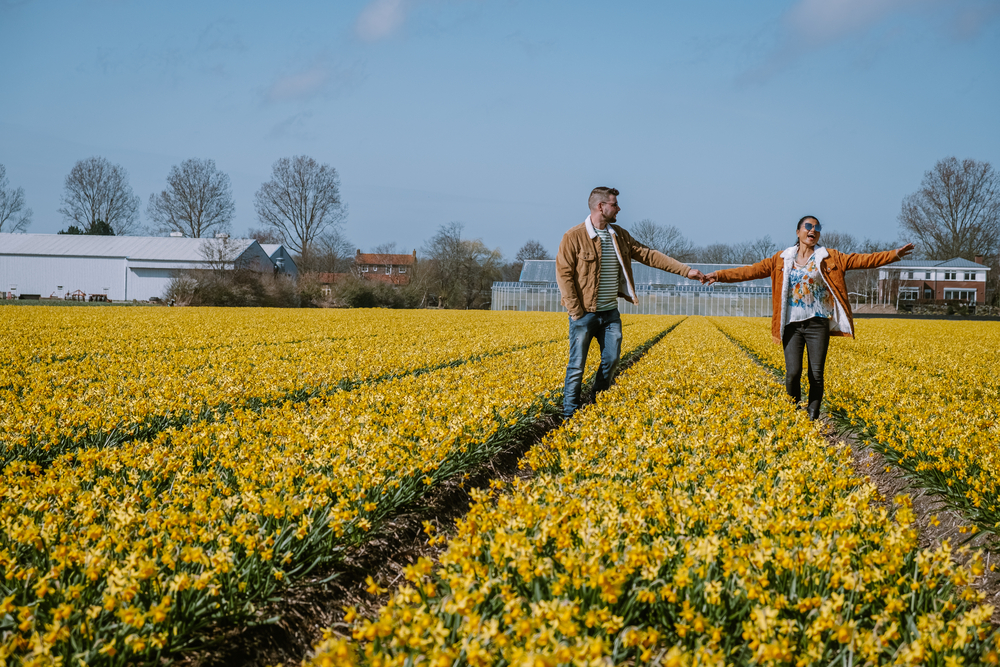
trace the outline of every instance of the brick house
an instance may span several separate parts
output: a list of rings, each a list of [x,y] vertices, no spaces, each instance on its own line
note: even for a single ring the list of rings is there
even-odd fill
[[[362,253],[359,248],[354,260],[354,273],[364,279],[375,280],[395,285],[407,285],[410,280],[410,276],[416,261],[416,250],[409,254]]]
[[[977,256],[974,261],[961,258],[946,260],[904,260],[882,267],[879,271],[879,303],[894,305],[905,305],[962,302],[973,304],[984,304],[986,300],[987,275],[991,268],[982,264],[983,258]]]

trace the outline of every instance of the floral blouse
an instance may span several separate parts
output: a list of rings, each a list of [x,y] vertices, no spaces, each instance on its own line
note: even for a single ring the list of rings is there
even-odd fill
[[[787,307],[789,316],[787,322],[793,322],[804,321],[815,317],[830,318],[833,311],[833,304],[832,297],[820,272],[819,264],[813,254],[808,259],[805,266],[800,268],[793,263],[789,276],[789,286]]]

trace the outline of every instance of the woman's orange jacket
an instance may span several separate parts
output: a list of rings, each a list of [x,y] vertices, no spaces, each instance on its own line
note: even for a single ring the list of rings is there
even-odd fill
[[[865,254],[855,253],[847,254],[817,245],[814,251],[827,287],[835,299],[835,309],[830,324],[830,336],[853,336],[853,316],[850,306],[845,278],[847,270],[877,268],[900,260],[895,250]],[[758,279],[770,276],[772,281],[772,335],[775,343],[781,344],[783,327],[787,322],[786,302],[789,286],[788,279],[797,251],[797,245],[791,247],[753,265],[737,268],[720,270],[715,273],[719,282],[729,283]]]

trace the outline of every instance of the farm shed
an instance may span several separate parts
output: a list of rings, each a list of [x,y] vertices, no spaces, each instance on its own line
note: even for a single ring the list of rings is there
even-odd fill
[[[276,273],[288,275],[294,279],[297,279],[298,275],[297,265],[291,255],[282,244],[261,244],[261,247],[270,258],[275,267]]]
[[[619,308],[622,313],[643,314],[661,314],[771,316],[771,283],[769,278],[732,284],[719,284],[706,286],[678,275],[633,262],[632,266],[638,304],[633,304],[619,298]],[[556,280],[555,260],[526,260],[518,282],[495,282],[492,287],[492,310],[546,311],[551,312],[565,311]],[[694,263],[689,265],[705,273],[742,265]]]
[[[274,265],[268,255],[254,239],[159,237],[124,237],[46,234],[18,234],[0,233],[0,292],[18,294],[38,294],[44,297],[63,298],[70,293],[103,294],[110,300],[148,300],[152,297],[162,297],[169,283],[178,272],[187,270],[242,266],[261,271],[272,271]]]

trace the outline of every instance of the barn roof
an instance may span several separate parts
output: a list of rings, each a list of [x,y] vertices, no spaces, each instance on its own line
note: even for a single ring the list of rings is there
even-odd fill
[[[268,254],[268,256],[273,258],[274,254],[280,249],[284,248],[283,244],[261,244],[261,248]],[[286,251],[287,254],[287,248]]]
[[[149,260],[203,262],[205,258],[202,248],[205,243],[213,245],[221,244],[225,240],[217,238],[155,237],[70,235],[48,234],[22,234],[0,233],[0,255],[72,256],[77,257],[127,258],[134,260]],[[227,242],[237,256],[241,255],[257,242],[253,239],[231,239]]]

